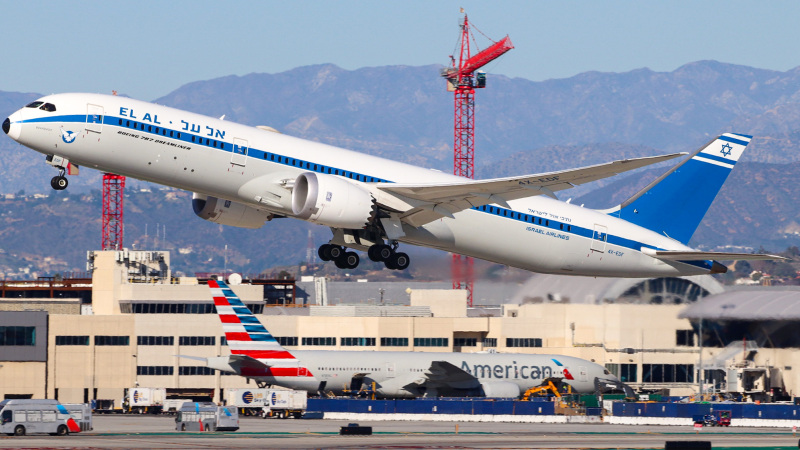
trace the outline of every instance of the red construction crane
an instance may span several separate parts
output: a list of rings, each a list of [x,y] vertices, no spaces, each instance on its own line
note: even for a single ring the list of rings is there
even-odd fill
[[[454,174],[473,179],[474,175],[474,131],[475,89],[486,88],[486,74],[477,70],[514,48],[508,36],[471,56],[470,43],[470,29],[466,13],[461,28],[460,54],[456,65],[456,56],[451,56],[451,66],[443,71],[442,75],[447,81],[448,90],[455,92],[454,112]],[[468,306],[473,305],[473,258],[453,254],[452,268],[453,289],[467,289]]]
[[[125,177],[118,175],[104,172],[103,177],[102,202],[102,250],[123,250],[123,198],[125,182]]]

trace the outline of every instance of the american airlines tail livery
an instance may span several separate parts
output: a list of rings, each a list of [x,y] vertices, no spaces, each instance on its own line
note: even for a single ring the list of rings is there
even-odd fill
[[[273,218],[290,217],[330,227],[333,237],[319,248],[320,257],[343,269],[356,267],[360,260],[357,249],[390,269],[403,270],[409,266],[409,256],[398,248],[402,244],[430,247],[541,273],[613,277],[646,277],[694,275],[725,272],[727,268],[714,260],[753,259],[781,259],[772,255],[701,252],[686,246],[719,190],[752,137],[728,132],[715,138],[624,203],[608,210],[597,211],[557,200],[555,192],[684,155],[678,154],[632,159],[555,172],[484,180],[472,180],[280,134],[267,127],[251,127],[150,103],[108,95],[71,93],[46,96],[25,106],[4,120],[2,128],[11,139],[46,155],[46,161],[60,171],[50,182],[55,190],[67,188],[67,171],[78,165],[132,177],[194,192],[192,205],[196,215],[218,224],[257,229]]]
[[[213,369],[235,373],[254,380],[260,385],[274,385],[316,393],[330,392],[338,394],[374,385],[376,396],[391,398],[453,396],[518,397],[528,389],[542,385],[549,381],[558,381],[568,384],[577,392],[595,392],[598,386],[625,386],[602,366],[579,358],[557,355],[506,354],[494,353],[456,353],[375,351],[285,350],[224,282],[210,280],[209,285],[216,309],[221,321],[231,355],[207,358],[187,356],[181,357],[202,360]]]

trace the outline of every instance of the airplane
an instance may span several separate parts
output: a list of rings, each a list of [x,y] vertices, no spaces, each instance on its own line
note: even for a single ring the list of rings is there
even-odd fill
[[[408,254],[399,250],[400,243],[438,249],[540,273],[609,277],[662,277],[725,273],[728,268],[715,260],[783,259],[775,255],[697,251],[687,244],[722,185],[752,138],[745,134],[725,133],[713,139],[625,202],[608,210],[595,210],[557,200],[555,192],[684,155],[680,153],[631,159],[547,173],[482,180],[472,180],[285,135],[267,127],[251,127],[124,97],[95,94],[68,93],[45,96],[13,113],[1,124],[5,133],[16,141],[46,155],[46,161],[60,171],[50,182],[56,191],[68,187],[66,175],[76,164],[193,192],[192,207],[197,216],[215,223],[246,228],[259,228],[274,218],[290,217],[331,228],[332,239],[318,248],[319,257],[343,269],[356,268],[361,260],[357,250],[389,269],[404,270],[411,264]]]
[[[576,393],[593,393],[598,386],[611,385],[633,392],[601,365],[575,357],[543,354],[464,353],[388,351],[286,350],[276,340],[225,282],[211,279],[208,283],[217,313],[220,319],[231,355],[207,358],[179,355],[179,357],[203,361],[212,369],[234,373],[252,379],[261,387],[273,385],[320,394],[331,392],[338,395],[355,392],[366,388],[377,396],[384,398],[404,398],[450,396],[479,396],[505,398],[517,398],[529,389],[552,382],[569,384]]]

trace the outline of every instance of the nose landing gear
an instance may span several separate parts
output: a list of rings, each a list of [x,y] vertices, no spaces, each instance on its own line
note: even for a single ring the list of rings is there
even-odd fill
[[[68,179],[64,176],[65,170],[61,169],[58,175],[51,179],[51,187],[55,190],[63,190],[67,188],[68,184]]]
[[[47,155],[46,160],[47,164],[52,166],[59,170],[59,174],[51,179],[51,187],[55,190],[62,190],[66,189],[68,185],[68,181],[66,177],[66,168],[70,166],[69,160],[63,157],[55,155]]]

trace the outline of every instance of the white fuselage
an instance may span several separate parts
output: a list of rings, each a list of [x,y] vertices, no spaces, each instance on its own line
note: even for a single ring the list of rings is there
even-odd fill
[[[11,128],[8,134],[17,141],[41,153],[67,158],[72,163],[240,203],[282,216],[293,217],[290,186],[298,175],[323,167],[340,169],[348,180],[375,192],[375,182],[420,183],[464,181],[455,176],[277,133],[132,99],[98,94],[57,94],[40,99],[56,105],[55,113],[25,107],[10,116]],[[405,243],[435,248],[537,272],[592,276],[635,277],[696,275],[709,273],[710,265],[660,261],[641,252],[642,247],[670,250],[690,250],[677,241],[604,213],[541,196],[509,201],[511,209],[496,207],[494,212],[468,209],[419,227],[403,225],[404,236],[397,240]],[[533,224],[514,217],[517,213],[534,216]]]
[[[272,385],[277,385],[293,389],[315,392],[321,389],[339,394],[351,389],[352,378],[357,377],[362,378],[364,387],[371,390],[373,382],[377,394],[386,397],[409,397],[464,394],[469,391],[489,390],[493,384],[515,385],[519,392],[512,396],[517,396],[533,387],[541,386],[547,378],[563,379],[576,392],[594,392],[596,378],[611,380],[617,379],[601,366],[582,359],[559,355],[504,354],[496,353],[438,353],[434,352],[346,351],[309,350],[290,352],[298,359],[276,364],[271,370],[280,375],[283,367],[304,367],[303,375],[279,376],[251,376],[257,380]],[[460,382],[451,380],[452,376],[439,375],[443,381],[437,386],[435,370],[431,370],[433,362],[446,362],[472,375],[476,379],[466,379]]]

